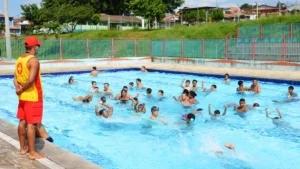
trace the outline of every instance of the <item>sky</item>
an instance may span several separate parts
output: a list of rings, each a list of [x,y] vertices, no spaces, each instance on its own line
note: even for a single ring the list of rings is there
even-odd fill
[[[185,4],[183,6],[195,7],[200,6],[216,6],[217,2],[219,7],[224,7],[237,6],[237,4],[241,5],[245,3],[253,3],[256,1],[260,4],[266,4],[274,6],[277,4],[278,0],[185,0]],[[8,0],[9,15],[18,18],[16,17],[21,17],[22,9],[21,11],[20,5],[25,4],[32,3],[36,3],[38,4],[42,1],[40,0]],[[4,0],[0,0],[0,13],[3,13],[4,11]],[[283,3],[287,3],[287,1],[289,5],[297,3],[296,2],[296,0],[292,0],[286,1],[288,0],[282,0]],[[298,0],[299,2],[300,4],[300,0]]]

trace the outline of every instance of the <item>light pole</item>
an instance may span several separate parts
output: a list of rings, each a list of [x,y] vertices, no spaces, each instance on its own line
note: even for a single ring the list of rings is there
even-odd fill
[[[10,62],[12,60],[11,45],[10,34],[9,23],[8,8],[8,0],[4,0],[4,5],[5,21],[5,29],[6,45],[6,50],[7,58]]]
[[[281,12],[281,3],[282,2],[278,1],[279,13]]]
[[[238,4],[237,3],[238,11],[238,23],[240,20],[240,8]]]
[[[256,15],[257,20],[259,18],[258,13],[258,3],[256,2],[255,1],[256,5],[256,9],[257,7],[256,11],[257,17]]]

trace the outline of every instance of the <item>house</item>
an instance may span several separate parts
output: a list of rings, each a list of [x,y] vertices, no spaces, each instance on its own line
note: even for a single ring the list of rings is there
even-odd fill
[[[122,30],[131,29],[134,27],[146,28],[145,27],[145,23],[144,19],[143,19],[139,17],[132,16],[128,16],[114,15],[100,14],[101,22],[100,20],[100,25],[107,26],[107,29],[115,29]]]
[[[20,34],[26,34],[29,28],[28,27],[33,24],[29,21],[27,20],[26,20],[23,18],[17,18],[15,19],[14,20],[14,25],[18,25],[20,29]]]
[[[20,27],[17,25],[15,25],[13,17],[9,17],[9,23],[10,33],[13,35],[17,35],[17,36],[21,35]],[[5,17],[4,15],[0,13],[0,24],[4,24],[5,26]],[[0,31],[0,36],[3,36],[5,34],[5,30],[1,32]]]
[[[286,10],[279,9],[279,7],[276,7],[267,5],[263,4],[265,5],[259,5],[257,10],[255,7],[252,11],[253,12],[257,12],[258,10],[258,14],[261,16],[276,14],[280,13],[278,12],[282,13],[288,11]]]
[[[237,7],[229,7],[227,8],[223,8],[224,16],[224,20],[222,21],[227,22],[236,22],[240,19],[241,20],[255,20],[256,18],[256,13],[253,13],[242,10],[238,10],[240,9]]]
[[[300,5],[296,4],[296,5],[291,6],[287,8],[288,12],[294,12],[292,11],[300,12]]]

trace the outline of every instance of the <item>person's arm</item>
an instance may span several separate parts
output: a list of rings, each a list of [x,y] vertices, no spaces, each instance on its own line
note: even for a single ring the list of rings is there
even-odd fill
[[[242,109],[237,109],[235,105],[235,108],[236,112],[243,113],[243,112],[247,112],[248,110],[248,108],[246,106]]]
[[[261,92],[261,88],[259,84],[258,87],[258,88],[256,93],[260,93]]]
[[[211,111],[211,107],[210,109],[211,105],[212,104],[208,104],[208,110],[210,115],[213,116],[212,112]]]
[[[113,107],[105,103],[101,104],[109,109],[109,117],[111,117],[113,113]]]
[[[202,81],[202,86],[201,86],[203,90],[204,88],[204,81]]]
[[[30,72],[29,77],[28,79],[22,87],[21,90],[21,92],[24,92],[25,91],[33,85],[35,81],[39,71],[39,62],[37,58],[34,57],[32,58],[28,61],[28,65]]]
[[[279,109],[280,108],[276,108],[276,110],[280,118],[281,119],[282,119],[282,115]]]
[[[269,118],[270,118],[268,112],[268,108],[265,109],[266,113],[266,117]]]
[[[161,120],[162,123],[166,125],[168,125],[168,122],[167,122],[163,120]]]
[[[109,90],[103,93],[107,94],[112,94],[114,92],[111,90]]]
[[[183,79],[180,85],[182,88],[185,88],[183,84],[184,84],[185,79]]]
[[[143,108],[143,113],[146,113],[146,107],[145,103],[143,103],[144,107]]]
[[[99,111],[98,108],[99,110],[98,105],[96,105],[95,108],[95,112],[96,116],[101,116],[99,115]]]
[[[177,101],[179,100],[174,96],[173,97],[175,101]]]
[[[226,104],[225,106],[224,113],[221,115],[225,116],[227,111],[228,106]]]
[[[14,78],[13,82],[16,89],[16,94],[19,95],[21,94],[22,88],[22,87],[17,81],[16,75],[14,75]]]

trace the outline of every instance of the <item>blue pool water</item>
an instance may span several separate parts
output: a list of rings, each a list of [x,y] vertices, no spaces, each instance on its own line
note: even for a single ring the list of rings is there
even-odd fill
[[[289,168],[293,169],[299,168],[300,148],[300,120],[299,116],[300,102],[295,102],[288,104],[274,104],[271,100],[284,100],[289,84],[277,84],[269,82],[260,82],[263,92],[259,95],[254,95],[250,93],[243,95],[236,94],[237,80],[233,80],[229,85],[222,83],[221,79],[212,77],[154,72],[145,74],[138,71],[123,71],[121,72],[110,72],[102,74],[95,78],[90,77],[87,73],[73,75],[78,84],[74,85],[65,85],[70,75],[43,76],[44,100],[44,113],[43,122],[48,132],[54,139],[56,144],[89,160],[107,169],[115,169],[119,168],[126,169],[165,169],[170,168],[183,169],[213,169],[225,168],[232,169],[260,169],[271,168],[276,169]],[[111,119],[104,119],[95,116],[94,107],[73,101],[71,97],[87,95],[92,80],[98,81],[98,87],[103,88],[103,83],[109,82],[115,94],[120,92],[122,87],[130,82],[134,82],[136,78],[141,78],[145,87],[151,87],[155,98],[159,89],[164,90],[166,98],[162,101],[150,100],[144,97],[139,97],[140,102],[146,102],[147,113],[143,115],[134,115],[130,109],[130,104],[126,105],[108,99],[108,103],[114,107],[114,112]],[[179,96],[182,91],[180,84],[183,78],[192,80],[197,78],[199,87],[204,79],[207,88],[212,84],[217,84],[217,91],[206,96],[199,89],[197,97],[199,104],[191,108],[184,108],[172,99],[172,96]],[[1,103],[0,110],[0,117],[5,119],[17,125],[19,121],[15,118],[18,101],[11,78],[0,78]],[[229,103],[238,103],[240,98],[245,98],[247,104],[258,103],[262,106],[256,110],[250,110],[244,118],[234,114],[233,108],[228,109],[227,115],[216,120],[211,120],[207,110],[208,104],[212,104],[212,110],[219,109],[223,112],[223,105]],[[181,115],[197,108],[203,108],[203,115],[197,115],[191,128],[184,125],[174,125],[175,122],[181,122]],[[170,125],[152,123],[146,120],[150,115],[150,110],[153,105],[160,107],[160,115],[167,116],[164,120]],[[271,120],[266,118],[264,109],[268,107],[271,118],[277,116],[275,108],[279,108],[283,115],[283,121],[281,126],[274,125]],[[235,152],[228,150],[223,145],[226,141],[234,144],[236,148]],[[130,90],[129,92],[133,97],[137,93],[145,94],[145,90]],[[91,104],[95,105],[100,96],[96,94]],[[213,152],[220,149],[225,152],[221,155]],[[250,86],[252,81],[244,81],[245,86]],[[295,91],[300,93],[299,86],[295,86]]]

